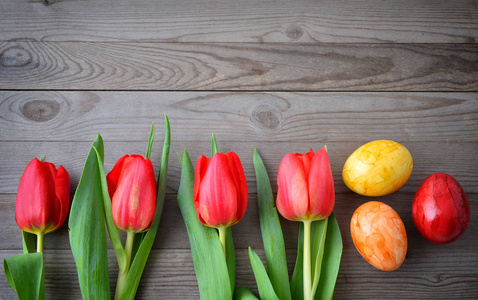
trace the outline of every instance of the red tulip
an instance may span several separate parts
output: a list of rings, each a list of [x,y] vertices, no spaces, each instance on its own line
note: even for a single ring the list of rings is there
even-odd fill
[[[287,219],[295,221],[320,220],[328,217],[333,210],[335,201],[335,194],[333,177],[327,151],[323,148],[314,154],[312,149],[307,154],[287,154],[283,159],[279,167],[277,183],[278,185],[278,191],[276,203],[280,214]]]
[[[227,153],[217,153],[211,158],[207,158],[202,155],[198,160],[195,167],[194,202],[197,214],[201,223],[208,226],[218,228],[225,228],[235,224],[241,220],[245,213],[248,199],[248,193],[245,175],[239,157],[233,152]]]
[[[112,203],[112,213],[115,224],[121,230],[132,232],[140,232],[149,229],[154,217],[156,202],[156,188],[154,171],[153,166],[149,158],[144,158],[140,155],[125,155],[119,159],[112,170],[107,176],[108,189]]]
[[[53,164],[48,162],[42,162],[35,157],[26,167],[19,185],[16,200],[16,209],[15,218],[18,225],[24,231],[39,235],[55,231],[62,226],[65,221],[69,211],[70,205],[70,178],[68,172],[61,165],[57,170]]]

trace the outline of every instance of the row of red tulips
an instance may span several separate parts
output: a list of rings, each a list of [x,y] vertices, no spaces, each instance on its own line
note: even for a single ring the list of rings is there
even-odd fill
[[[325,219],[330,215],[334,207],[335,198],[333,177],[327,152],[323,148],[314,154],[312,150],[305,154],[287,154],[279,165],[278,180],[277,208],[284,218],[294,221],[309,221]],[[245,176],[241,162],[236,153],[216,153],[211,159],[201,155],[196,164],[195,171],[194,202],[199,220],[207,226],[224,229],[239,222],[245,214],[248,200],[248,191]],[[17,194],[15,218],[20,229],[38,236],[38,243],[42,244],[43,235],[59,229],[65,221],[70,209],[70,178],[66,169],[61,164],[57,170],[54,164],[34,158],[26,167],[20,182]],[[142,232],[150,228],[154,216],[156,199],[156,186],[153,166],[151,160],[140,155],[134,154],[121,157],[107,176],[108,190],[111,198],[113,219],[116,226],[126,232]]]
[[[323,148],[315,153],[311,150],[305,154],[287,154],[280,164],[277,178],[278,186],[276,205],[281,215],[290,220],[303,222],[303,289],[301,293],[305,299],[313,299],[318,283],[318,277],[313,280],[315,268],[311,265],[311,226],[314,221],[327,219],[333,211],[335,199],[334,183],[327,150]],[[105,210],[111,210],[112,219],[117,228],[127,233],[124,249],[125,260],[123,265],[120,254],[118,258],[120,268],[115,299],[128,299],[123,296],[123,291],[134,256],[135,235],[149,230],[155,218],[158,191],[161,187],[157,187],[152,163],[150,158],[135,154],[121,157],[106,177],[109,202],[105,204]],[[210,158],[201,155],[195,166],[193,189],[193,201],[198,220],[203,224],[218,230],[217,236],[222,247],[224,256],[212,258],[221,262],[228,261],[230,252],[226,229],[240,221],[246,212],[248,200],[248,191],[245,175],[240,159],[235,152],[223,153],[217,152],[217,146],[213,138],[214,155]],[[34,158],[26,167],[18,188],[15,217],[18,226],[24,231],[37,236],[37,252],[43,252],[43,236],[60,228],[67,218],[70,208],[70,177],[63,165],[57,169],[54,164]],[[19,285],[15,286],[14,261],[6,262],[11,270],[6,270],[7,277],[21,299],[22,293],[18,293]],[[83,176],[101,175],[101,168],[93,169]],[[92,147],[102,165],[101,156],[96,147],[102,148],[102,140],[100,146],[96,144]],[[260,272],[254,269],[258,285],[268,285],[258,278]],[[327,224],[325,224],[321,247],[322,257]],[[263,185],[270,189],[270,183],[263,178]],[[114,236],[108,227],[116,252]],[[109,212],[104,211],[107,225]],[[285,249],[280,249],[283,257],[285,261]],[[264,288],[258,287],[262,297]],[[288,290],[286,298],[293,298]],[[152,143],[151,136],[148,154]],[[43,299],[44,295],[39,295],[39,299]],[[78,268],[82,265],[77,261]],[[71,215],[77,214],[72,210]],[[232,284],[231,296],[234,289]]]

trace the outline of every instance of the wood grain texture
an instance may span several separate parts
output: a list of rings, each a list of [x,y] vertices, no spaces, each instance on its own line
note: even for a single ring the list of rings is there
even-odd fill
[[[237,261],[237,284],[257,291],[246,249],[250,245],[264,261],[252,156],[254,147],[258,148],[270,177],[273,191],[277,191],[276,175],[280,161],[286,153],[316,150],[326,144],[329,150],[336,191],[335,213],[342,232],[344,248],[334,299],[478,299],[478,81],[478,4],[476,0],[436,1],[326,0],[264,1],[184,0],[144,0],[137,2],[125,0],[31,0],[27,1],[0,1],[0,187],[0,259],[21,253],[21,236],[14,217],[16,191],[24,167],[34,157],[45,156],[48,161],[64,165],[71,175],[73,193],[77,185],[86,156],[97,133],[103,136],[105,143],[105,168],[107,172],[124,153],[145,153],[151,121],[156,122],[156,141],[153,147],[152,161],[156,171],[159,167],[165,113],[171,121],[172,139],[165,205],[158,234],[138,290],[137,299],[200,299],[187,234],[176,200],[181,170],[175,155],[187,148],[194,163],[201,153],[209,154],[211,133],[215,132],[220,152],[236,151],[242,160],[250,193],[248,209],[243,219],[233,227]],[[411,215],[412,200],[419,184],[433,172],[445,172],[455,177],[463,187],[470,201],[471,221],[466,233],[451,245],[436,245],[425,240],[415,228]],[[376,139],[390,139],[401,143],[410,150],[414,160],[414,171],[405,186],[393,194],[373,199],[355,194],[346,187],[341,178],[342,167],[349,155],[362,144]],[[370,200],[382,201],[393,207],[401,217],[407,230],[409,249],[404,264],[395,272],[382,272],[369,265],[356,250],[350,237],[349,222],[355,208]],[[45,237],[46,299],[81,299],[73,257],[69,248],[67,225]],[[290,273],[295,261],[298,224],[281,218]],[[0,299],[17,299],[4,276],[0,276]],[[116,260],[109,242],[110,283],[113,291],[117,273]]]
[[[0,91],[0,141],[48,142],[57,141],[80,141],[90,143],[98,132],[109,142],[140,142],[137,147],[143,147],[148,138],[151,122],[155,120],[158,140],[162,138],[164,127],[164,114],[168,115],[171,123],[174,145],[178,145],[177,149],[186,147],[182,142],[209,141],[213,131],[220,141],[249,142],[249,147],[260,146],[260,142],[305,142],[310,144],[336,142],[356,142],[357,148],[359,143],[377,139],[394,139],[400,142],[432,142],[449,143],[478,141],[478,93],[287,93],[179,92],[100,92]]]
[[[42,42],[10,41],[0,43],[0,89],[73,90],[220,90],[309,91],[478,91],[478,44],[457,45],[439,44],[318,44],[314,45],[300,44],[269,44],[219,43],[209,44],[187,43],[112,43],[72,42]]]
[[[466,233],[454,243],[447,245],[435,245],[425,240],[414,227],[411,217],[411,200],[412,194],[399,191],[382,199],[394,208],[402,218],[406,228],[409,241],[409,250],[403,265],[396,271],[390,272],[379,271],[368,264],[355,249],[350,236],[349,225],[350,217],[357,206],[371,199],[350,193],[338,194],[335,209],[344,241],[344,251],[335,292],[334,299],[411,299],[423,298],[446,299],[474,299],[478,292],[478,252],[476,252],[476,241],[478,237],[478,223],[472,221]],[[198,293],[187,235],[176,204],[167,199],[163,219],[137,294],[137,299],[198,299]],[[67,231],[65,226],[58,231],[45,237],[46,299],[80,299],[80,295],[73,258],[68,247]],[[246,248],[251,245],[265,261],[259,229],[256,197],[252,196],[244,219],[233,227],[237,264],[237,286],[245,286],[257,291]],[[292,272],[295,260],[297,231],[298,223],[281,219],[286,244],[289,273]],[[18,228],[15,235],[3,239],[2,249],[6,249],[5,241],[15,242],[15,246],[7,250],[0,250],[0,258],[21,254],[21,238]],[[110,245],[109,260],[111,286],[116,280],[117,269],[114,254]],[[0,275],[0,292],[6,300],[15,298],[4,277]],[[478,219],[478,210],[472,208],[478,205],[478,194],[469,194],[472,220]],[[5,213],[12,204],[9,195],[0,195],[1,213]],[[12,218],[8,218],[8,224],[14,227]],[[14,228],[8,228],[8,232],[15,232]]]
[[[165,1],[145,0],[140,4],[125,0],[111,1],[77,1],[48,0],[44,1],[0,1],[0,40],[27,39],[50,41],[144,41],[204,42],[229,42],[348,43],[352,42],[395,43],[476,43],[478,36],[478,7],[474,0],[440,1],[427,0],[419,1],[357,1],[353,0],[323,1],[298,0],[294,1],[263,1],[243,0],[234,2],[205,0],[196,1],[192,0]]]

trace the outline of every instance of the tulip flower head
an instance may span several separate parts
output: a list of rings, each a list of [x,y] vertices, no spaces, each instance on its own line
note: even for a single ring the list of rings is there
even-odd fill
[[[276,203],[280,214],[287,219],[295,221],[315,220],[319,220],[327,218],[333,210],[335,201],[335,194],[333,177],[327,151],[323,148],[316,153],[311,149],[309,153],[303,154],[296,153],[296,154],[289,153],[283,159],[279,167],[277,183],[278,185],[278,191]]]
[[[54,164],[47,162],[42,162],[35,157],[26,167],[19,184],[16,200],[16,205],[15,218],[18,225],[22,230],[33,234],[42,235],[56,230],[63,225],[67,217],[70,206],[70,178],[66,169],[61,166],[56,169]]]
[[[203,154],[198,160],[195,167],[194,200],[195,207],[200,222],[206,226],[218,228],[225,228],[235,224],[241,220],[245,213],[248,199],[248,193],[245,175],[243,169],[241,162],[237,154],[233,152],[227,153],[217,153],[211,158],[206,158]]]
[[[330,163],[326,149],[322,148],[316,153],[311,149],[309,153],[303,154],[288,154],[283,158],[279,167],[277,183],[278,185],[278,192],[276,202],[277,208],[281,215],[287,219],[294,221],[302,221],[304,225],[303,254],[303,291],[305,300],[313,300],[317,285],[312,286],[311,263],[311,224],[313,221],[325,219],[332,213],[335,201],[335,194],[334,185]]]
[[[112,204],[112,214],[115,225],[120,229],[125,231],[138,232],[144,231],[150,228],[154,217],[156,204],[156,186],[153,166],[149,158],[144,158],[140,155],[125,155],[118,160],[112,170],[107,176],[108,189]]]

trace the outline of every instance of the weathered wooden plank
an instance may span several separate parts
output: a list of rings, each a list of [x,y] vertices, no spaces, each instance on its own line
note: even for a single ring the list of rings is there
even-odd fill
[[[478,163],[478,142],[467,143],[453,142],[401,142],[406,146],[412,154],[414,161],[414,167],[412,175],[402,190],[408,192],[415,192],[421,182],[430,174],[436,172],[446,172],[456,177],[466,191],[478,193],[478,171],[476,167]],[[72,189],[75,189],[81,174],[84,162],[92,142],[0,142],[0,148],[5,155],[0,156],[1,175],[0,182],[0,193],[16,193],[17,187],[24,169],[28,162],[35,157],[45,156],[46,160],[62,165],[69,171],[72,183]],[[250,193],[256,193],[255,173],[252,162],[252,158],[254,147],[258,149],[264,160],[271,178],[272,186],[276,189],[276,175],[281,159],[288,153],[305,153],[312,147],[316,151],[326,143],[322,140],[312,140],[308,142],[288,143],[266,142],[223,142],[218,138],[219,149],[224,152],[235,151],[241,159],[245,172]],[[176,193],[179,186],[180,174],[180,167],[176,156],[177,152],[182,155],[184,149],[187,149],[194,163],[201,154],[210,155],[210,143],[207,136],[203,142],[190,142],[178,140],[172,142],[168,176],[167,193]],[[350,190],[342,183],[342,168],[349,155],[363,143],[356,142],[343,142],[327,141],[326,144],[330,153],[330,159],[336,186],[336,191],[342,193]],[[115,162],[125,154],[133,154],[138,153],[144,155],[147,143],[146,139],[141,142],[109,142],[106,138],[105,145],[105,168],[107,172],[111,170]],[[161,140],[153,148],[152,161],[157,173],[160,160]],[[392,134],[384,138],[395,140]]]
[[[41,42],[12,41],[0,43],[0,89],[75,90],[202,90],[325,91],[478,91],[478,44],[453,45],[441,44],[322,44],[317,45],[297,44],[267,44],[219,43],[209,44],[187,43],[104,43],[82,42]]]
[[[462,257],[459,265],[449,261],[449,253],[433,251],[421,253],[420,257],[413,258],[407,258],[401,268],[394,272],[385,273],[374,269],[370,266],[360,257],[353,257],[359,255],[354,249],[344,251],[342,263],[333,299],[409,299],[412,295],[413,299],[476,299],[478,280],[476,256],[470,256],[465,252],[459,249],[454,250],[454,255]],[[176,250],[153,250],[145,270],[136,299],[200,299],[189,249],[178,249]],[[71,253],[67,250],[51,250],[46,252],[46,299],[82,299],[77,281],[75,267]],[[237,286],[245,286],[257,291],[247,255],[247,250],[237,250]],[[0,276],[0,291],[3,299],[16,299],[12,289],[8,285],[4,276]],[[113,252],[109,254],[111,280],[111,287],[115,286],[117,268]],[[19,251],[1,250],[0,258],[16,255]],[[294,253],[288,253],[289,271],[293,268]],[[263,251],[257,250],[260,257],[264,259]]]
[[[190,0],[166,1],[144,0],[139,4],[125,0],[113,1],[73,1],[48,0],[44,1],[1,1],[0,6],[0,40],[27,39],[50,41],[134,41],[143,40],[189,42],[265,42],[336,43],[349,42],[452,43],[475,43],[478,38],[478,9],[474,0],[458,0],[453,2],[428,0],[420,1],[355,1],[351,0],[331,1],[310,1],[306,0],[288,1],[262,1],[244,0],[232,2],[228,1]]]
[[[290,142],[327,143],[331,141],[363,142],[386,138],[402,141],[437,142],[476,142],[478,138],[478,93],[304,93],[161,92],[72,92],[0,91],[0,141],[92,141],[97,133],[101,133],[106,141],[147,141],[151,122],[156,121],[158,137],[162,137],[164,113],[170,117],[174,145],[186,141],[208,141],[213,131],[220,141],[247,141],[256,147],[261,141],[280,142]]]

